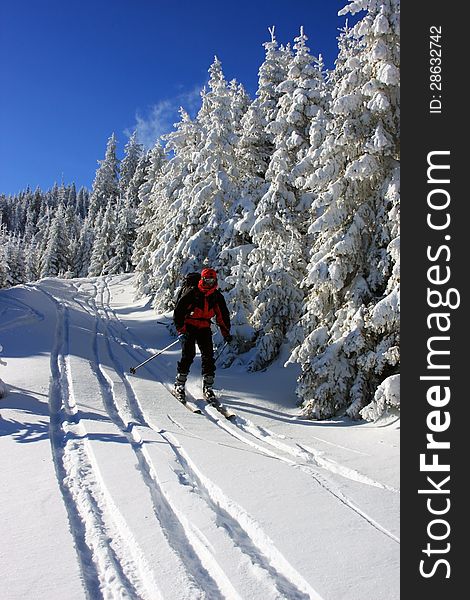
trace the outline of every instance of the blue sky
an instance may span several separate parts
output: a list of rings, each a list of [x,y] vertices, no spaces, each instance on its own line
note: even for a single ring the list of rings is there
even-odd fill
[[[91,187],[99,159],[103,158],[107,139],[115,131],[119,144],[117,153],[121,156],[130,131],[138,127],[147,142],[156,134],[169,130],[177,118],[178,106],[183,105],[192,115],[199,106],[199,91],[208,79],[208,69],[216,54],[221,60],[225,76],[243,83],[252,98],[256,90],[258,69],[264,58],[263,42],[270,40],[268,27],[274,25],[279,43],[292,42],[302,24],[309,39],[308,45],[314,55],[322,54],[327,67],[332,68],[337,52],[337,29],[344,24],[345,18],[336,15],[348,0],[239,0],[233,2],[182,0],[25,0],[0,3],[0,193],[14,194],[27,187],[48,189],[56,182]]]

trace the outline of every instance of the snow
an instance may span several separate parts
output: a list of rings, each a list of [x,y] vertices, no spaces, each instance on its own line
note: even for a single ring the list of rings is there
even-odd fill
[[[178,344],[130,375],[129,369],[174,341],[165,325],[171,315],[154,315],[149,297],[135,301],[132,275],[72,280],[49,279],[0,291],[0,342],[2,346],[0,373],[9,393],[0,399],[0,449],[2,480],[0,496],[2,598],[10,600],[131,598],[176,600],[215,599],[269,600],[273,599],[394,600],[399,598],[399,420],[368,423],[341,418],[317,422],[299,418],[294,394],[297,365],[283,366],[289,354],[283,355],[265,371],[248,374],[242,364],[217,371],[216,385],[223,403],[238,415],[230,422],[201,400],[198,356],[187,387],[204,414],[194,414],[178,403],[169,392],[179,354]]]

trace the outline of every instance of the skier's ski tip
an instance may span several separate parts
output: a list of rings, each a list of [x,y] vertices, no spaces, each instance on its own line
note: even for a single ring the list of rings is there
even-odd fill
[[[191,402],[188,402],[185,396],[185,392],[174,388],[173,387],[170,391],[175,398],[184,406],[193,413],[198,414],[202,414],[201,409]]]

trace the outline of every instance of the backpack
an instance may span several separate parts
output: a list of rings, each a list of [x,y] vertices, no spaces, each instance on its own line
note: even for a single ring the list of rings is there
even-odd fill
[[[201,275],[199,272],[193,272],[186,274],[183,278],[182,284],[178,293],[175,302],[176,306],[183,295],[191,289],[197,288]]]

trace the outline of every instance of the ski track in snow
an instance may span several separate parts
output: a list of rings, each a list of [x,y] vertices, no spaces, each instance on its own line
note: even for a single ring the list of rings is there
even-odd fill
[[[31,324],[37,321],[41,321],[45,318],[43,314],[17,298],[10,298],[3,294],[2,295],[2,308],[0,311],[0,317],[3,322],[0,331],[4,331],[10,328]],[[8,317],[8,313],[12,313],[9,319]]]
[[[332,482],[327,480],[315,467],[320,467],[328,472],[333,473],[362,484],[369,485],[395,493],[400,493],[396,489],[374,480],[356,471],[331,460],[323,458],[321,452],[305,446],[299,445],[293,447],[279,440],[270,432],[237,415],[233,426],[233,421],[229,422],[215,409],[207,405],[205,401],[196,402],[196,395],[192,398],[213,422],[232,436],[266,455],[279,460],[305,473],[314,479],[325,490],[356,513],[370,525],[394,541],[400,543],[400,539],[379,523],[359,507],[349,498]],[[301,463],[279,454],[279,450],[291,456],[302,459]],[[275,448],[278,452],[273,452],[256,442],[261,441]],[[109,289],[104,278],[103,285],[108,291],[107,303],[109,307],[110,297]],[[255,441],[241,434],[238,429],[250,435]],[[114,318],[124,327],[115,312]],[[115,336],[115,342],[120,342]]]
[[[233,427],[214,408],[206,407],[206,412],[217,425],[225,430],[234,437],[272,458],[277,459],[291,466],[300,470],[311,477],[323,488],[329,493],[356,513],[370,525],[394,541],[400,543],[400,539],[384,527],[359,507],[336,486],[329,481],[310,465],[300,463],[270,450],[241,434]],[[381,483],[377,487],[386,488]],[[259,440],[258,436],[253,433],[253,436]],[[360,480],[350,476],[351,479]],[[241,417],[237,417],[238,422]]]
[[[327,480],[315,467],[319,467],[329,472],[363,484],[379,488],[394,493],[400,493],[396,489],[376,481],[357,471],[344,466],[334,461],[322,457],[322,452],[306,446],[298,445],[294,447],[279,440],[269,431],[237,415],[235,421],[228,422],[217,410],[207,405],[205,401],[197,401],[196,395],[193,394],[193,399],[214,423],[235,438],[264,454],[272,458],[277,459],[305,473],[311,477],[324,489],[356,513],[370,525],[394,541],[400,543],[400,539],[384,527],[359,507],[349,498],[332,482]],[[109,308],[110,292],[105,279],[103,279],[103,286],[107,291],[107,304]],[[301,463],[279,454],[279,450],[290,456],[302,459]],[[263,442],[269,446],[275,447],[276,453],[257,442]],[[114,310],[113,315],[117,323],[124,327]],[[237,430],[241,430],[250,436],[243,435]],[[114,335],[115,342],[119,343],[119,339]],[[103,293],[101,299],[104,303]]]
[[[67,307],[58,301],[50,293],[35,287],[51,300],[56,308],[57,322],[50,362],[51,374],[49,397],[51,420],[51,447],[59,484],[63,495],[81,567],[86,590],[90,598],[109,598],[152,599],[161,596],[155,583],[151,578],[143,556],[140,552],[117,509],[103,484],[83,427],[79,419],[70,376],[70,367],[68,359],[69,333],[69,316]]]
[[[157,426],[147,423],[137,398],[112,348],[110,335],[116,343],[120,342],[112,330],[110,312],[116,320],[115,312],[109,309],[109,290],[105,284],[99,290],[95,288],[95,298],[87,301],[92,315],[96,314],[102,326],[108,354],[125,389],[125,397],[120,403],[113,390],[113,383],[100,366],[97,346],[95,350],[97,368],[95,372],[100,384],[108,414],[129,440],[138,456],[140,468],[154,498],[156,511],[160,519],[168,522],[168,536],[174,546],[180,540],[176,549],[197,581],[205,581],[205,588],[210,599],[227,597],[235,599],[240,597],[218,565],[218,560],[208,549],[208,543],[200,541],[201,533],[194,530],[183,514],[178,514],[162,490],[156,473],[139,436],[132,427],[133,424],[150,427],[162,436],[172,450],[181,470],[178,475],[181,484],[195,491],[211,512],[215,527],[224,530],[232,545],[232,553],[237,551],[235,564],[241,562],[246,574],[252,572],[253,584],[257,590],[264,584],[269,598],[286,598],[297,600],[320,597],[282,556],[253,520],[239,507],[235,506],[217,487],[200,473],[175,438]],[[129,412],[122,412],[124,402],[128,405]],[[175,521],[180,523],[179,531],[175,533]],[[249,529],[254,532],[256,543],[252,538]],[[105,290],[108,295],[105,300]],[[231,549],[226,549],[225,554]]]
[[[274,433],[262,427],[256,425],[242,417],[237,416],[235,423],[244,431],[274,447],[303,461],[313,464],[333,473],[354,481],[393,492],[398,494],[398,490],[390,486],[381,483],[353,469],[344,466],[335,461],[323,457],[323,452],[302,444],[296,443],[296,448],[280,440],[280,437]]]
[[[257,425],[247,419],[237,415],[232,422],[244,432],[286,453],[309,463],[312,463],[326,470],[351,480],[368,485],[390,491],[399,494],[399,490],[385,484],[379,482],[355,470],[344,466],[335,461],[322,457],[323,452],[312,448],[308,446],[295,443],[295,447],[279,440],[285,439],[284,438],[265,428]],[[125,331],[135,337],[121,321],[115,311],[109,307],[110,293],[105,281],[106,288],[108,293],[108,306],[103,307],[107,314],[112,313],[115,321],[123,327]],[[348,451],[349,452],[366,455],[366,453],[331,442],[317,437],[319,441]],[[115,342],[126,347],[137,347],[142,349],[142,346],[136,338],[137,344],[126,343],[120,340],[115,333],[114,338]],[[205,407],[207,403],[201,400],[200,406]],[[196,395],[193,394],[193,399],[196,400]]]
[[[151,568],[104,484],[75,400],[69,357],[69,309],[75,304],[93,320],[91,370],[97,381],[105,410],[135,455],[137,469],[151,499],[156,520],[187,582],[188,599],[228,600],[245,600],[254,589],[257,597],[273,600],[282,598],[296,600],[320,599],[319,595],[285,558],[255,520],[202,472],[176,436],[146,418],[136,393],[118,354],[123,351],[133,360],[140,362],[149,351],[119,317],[111,305],[111,293],[106,277],[88,281],[86,286],[72,283],[74,295],[65,301],[60,301],[40,287],[31,286],[46,296],[56,306],[57,322],[51,358],[51,378],[49,396],[51,416],[51,447],[58,480],[68,514],[87,593],[90,598],[123,598],[156,600],[163,597]],[[398,491],[325,457],[323,452],[278,435],[240,416],[229,422],[215,409],[195,397],[207,420],[244,445],[303,472],[334,497],[379,531],[399,543],[399,539],[354,504],[341,490],[339,486],[322,475],[321,471],[394,493]],[[169,466],[156,468],[146,443],[146,430],[161,437],[171,458]],[[181,507],[189,495],[192,502],[198,502],[201,525],[190,522]],[[167,388],[165,368],[154,364],[144,367]],[[199,438],[168,413],[168,419],[182,431]],[[243,575],[230,573],[236,564]],[[173,475],[173,481],[168,481],[168,469]]]
[[[97,315],[96,323],[97,327],[94,346],[95,363],[94,369],[102,390],[103,400],[109,416],[127,438],[136,454],[139,467],[145,482],[149,489],[156,515],[169,543],[181,559],[185,566],[194,586],[199,586],[202,581],[206,590],[214,600],[222,597],[216,583],[203,566],[198,556],[194,551],[181,520],[172,507],[171,501],[167,498],[159,483],[155,468],[143,445],[143,441],[139,433],[132,425],[145,424],[139,416],[134,417],[132,408],[135,404],[135,397],[128,381],[123,375],[122,366],[118,365],[112,350],[107,329],[107,315],[101,316],[101,310],[92,298],[90,302],[91,315]],[[100,322],[102,324],[104,337],[109,356],[116,366],[116,372],[125,390],[127,396],[129,412],[125,409],[125,405],[117,399],[114,389],[113,381],[107,375],[100,364],[97,343]],[[100,292],[95,288],[96,298]],[[202,589],[198,595],[204,596]]]

